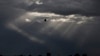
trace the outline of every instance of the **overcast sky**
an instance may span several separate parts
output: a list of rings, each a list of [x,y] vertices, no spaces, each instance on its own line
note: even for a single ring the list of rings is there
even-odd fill
[[[45,56],[46,51],[47,52],[51,52],[53,55],[51,56],[55,56],[57,54],[61,54],[62,56],[66,56],[70,54],[81,53],[79,54],[86,53],[91,56],[93,56],[100,55],[100,34],[100,23],[99,14],[100,16],[99,0],[0,0],[0,54],[10,55],[25,54],[23,55],[32,54],[35,56],[39,54],[43,54]],[[44,22],[45,17],[47,20],[47,22]]]

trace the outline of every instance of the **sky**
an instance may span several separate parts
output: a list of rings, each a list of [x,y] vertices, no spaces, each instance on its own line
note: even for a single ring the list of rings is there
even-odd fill
[[[55,55],[59,54],[62,56],[66,56],[71,54],[74,55],[75,53],[79,53],[81,54],[86,53],[90,56],[95,56],[100,55],[100,34],[99,29],[100,31],[100,18],[100,11],[99,4],[100,6],[99,0],[0,0],[0,54],[14,56],[12,55],[17,55],[21,54],[26,55],[31,54],[35,56],[41,54],[45,56],[46,56],[47,51],[48,52],[52,53],[52,56],[57,56]],[[45,23],[44,19],[48,19],[47,20]]]

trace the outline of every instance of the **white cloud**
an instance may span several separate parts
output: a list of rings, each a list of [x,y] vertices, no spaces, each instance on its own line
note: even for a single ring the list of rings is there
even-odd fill
[[[38,1],[34,2],[38,5],[44,4],[43,3],[43,2]]]
[[[45,13],[33,12],[29,12],[26,14],[30,15],[35,16],[47,17],[59,16],[62,16],[57,14],[51,13]]]

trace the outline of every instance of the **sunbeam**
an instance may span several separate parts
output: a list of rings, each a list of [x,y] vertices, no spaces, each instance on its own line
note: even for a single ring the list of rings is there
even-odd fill
[[[35,34],[41,36],[39,35],[43,35],[41,34],[51,36],[57,34],[58,34],[67,39],[72,39],[72,37],[75,33],[77,30],[78,29],[87,22],[91,21],[93,18],[94,17],[90,17],[82,16],[77,14],[73,15],[75,14],[71,15],[68,15],[64,16],[52,13],[46,13],[32,12],[27,12],[27,13],[17,19],[14,19],[14,20],[10,22],[8,26],[12,29],[13,29],[26,36],[30,39],[34,41],[43,42],[37,38],[39,38],[40,37],[35,37],[34,38]],[[44,19],[48,19],[47,20],[45,23]]]
[[[7,28],[11,29],[18,32],[19,33],[27,37],[34,42],[42,43],[43,45],[44,41],[38,39],[32,35],[28,34],[28,33],[23,31],[23,30],[19,28],[15,25],[13,24],[15,23],[9,23],[7,26]]]

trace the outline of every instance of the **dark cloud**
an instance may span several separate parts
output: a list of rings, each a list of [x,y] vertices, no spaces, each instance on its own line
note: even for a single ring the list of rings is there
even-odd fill
[[[38,32],[44,25],[48,23],[47,21],[47,23],[45,22],[40,23],[32,22],[31,26],[30,23],[29,24],[30,26],[27,27],[28,24],[26,24],[20,29],[24,29],[24,31],[29,33],[30,34],[31,34],[37,38],[44,40],[46,42],[45,46],[46,45],[50,52],[51,51],[52,53],[57,52],[56,54],[59,53],[63,56],[67,56],[68,54],[72,54],[77,52],[79,53],[83,53],[85,52],[91,54],[89,53],[90,51],[89,51],[91,47],[95,49],[96,47],[100,48],[98,44],[100,43],[99,38],[100,35],[99,34],[100,32],[98,31],[100,27],[99,28],[99,24],[100,24],[98,20],[100,19],[96,18],[98,19],[94,18],[95,21],[91,22],[92,23],[87,22],[87,23],[82,25],[79,27],[77,27],[76,31],[72,34],[71,34],[72,36],[68,38],[72,38],[71,39],[70,41],[67,37],[68,36],[61,36],[61,33],[63,33],[58,31],[64,31],[68,28],[67,24],[68,25],[70,26],[70,22],[69,24],[65,23],[62,25],[65,26],[60,29],[54,32],[54,34],[50,35],[46,34],[47,33],[53,29],[52,27],[49,29],[47,29],[47,32],[45,32],[45,34],[41,34],[44,33],[44,32],[40,33]],[[76,25],[74,24],[71,29],[71,30],[75,29],[73,28],[76,27]],[[39,17],[39,19],[42,19],[42,17]],[[66,33],[66,35],[69,33],[70,32]],[[99,37],[94,37],[97,36]],[[38,19],[37,17],[36,19]],[[94,50],[90,50],[92,51]]]
[[[20,0],[0,0],[0,22],[2,23],[3,22],[4,24],[5,21],[9,21],[16,18],[20,16],[26,12],[24,9],[17,7],[18,4],[22,3],[22,0],[18,1]]]
[[[20,34],[14,31],[10,30],[9,29],[5,27],[6,23],[19,17],[25,13],[26,11],[20,8],[14,7],[15,3],[16,3],[18,2],[15,0],[16,2],[13,2],[14,0],[13,1],[9,0],[0,0],[0,47],[1,51],[0,49],[0,54],[12,54],[10,53],[15,54],[17,54],[15,55],[22,53],[21,49],[22,50],[24,50],[23,46],[24,47],[28,45],[24,44],[26,41],[27,44],[31,43],[26,39],[22,37],[26,37],[24,36],[23,36]],[[14,51],[15,49],[15,53]]]
[[[34,4],[28,7],[28,9],[32,10],[33,8],[33,11],[48,12],[51,12],[64,15],[75,14],[79,14],[86,15],[89,16],[87,15],[93,16],[91,15],[96,16],[97,14],[97,17],[100,13],[100,11],[99,4],[100,6],[99,2],[100,2],[99,0],[47,0],[49,1],[45,0],[42,0],[40,1],[44,3],[42,5],[38,5]]]
[[[91,49],[100,48],[99,43],[100,43],[99,38],[100,37],[99,33],[100,26],[99,28],[100,22],[99,17],[95,19],[94,23],[91,23],[85,24],[78,28],[75,32],[76,33],[71,35],[73,36],[70,36],[74,39],[70,40],[66,39],[61,36],[58,32],[56,32],[52,35],[51,36],[47,35],[44,34],[44,35],[37,32],[39,29],[43,27],[46,23],[35,23],[31,25],[29,26],[31,27],[26,27],[26,25],[25,25],[27,31],[28,29],[30,33],[30,34],[34,35],[34,36],[43,40],[46,41],[46,44],[40,44],[35,42],[31,42],[28,38],[24,38],[27,37],[22,35],[16,31],[11,30],[5,27],[1,24],[6,24],[4,23],[5,21],[7,22],[13,19],[15,19],[19,17],[25,13],[27,12],[24,10],[29,10],[29,11],[33,10],[34,11],[47,12],[51,12],[64,15],[72,14],[79,13],[77,14],[90,15],[99,15],[100,12],[98,6],[99,8],[99,0],[76,0],[78,1],[70,0],[40,0],[44,2],[45,3],[41,5],[33,4],[30,7],[28,4],[26,1],[27,0],[0,0],[0,31],[0,54],[27,54],[31,53],[35,55],[34,56],[38,54],[43,54],[44,56],[46,52],[49,51],[54,54],[55,53],[59,53],[63,56],[67,56],[68,54],[72,54],[77,52],[81,53],[83,52],[87,52],[88,50],[88,54],[90,52],[89,49],[91,46]],[[79,44],[83,41],[80,40],[84,40],[81,38],[87,38],[82,47],[81,47],[77,44]],[[62,29],[63,29],[67,28],[66,23]],[[21,28],[24,30],[25,28]],[[53,28],[49,29],[50,30]],[[99,52],[98,50],[96,51]],[[93,51],[92,49],[91,51]],[[41,20],[41,17],[40,18]]]
[[[99,9],[100,2],[99,4],[100,1],[98,0],[83,0],[85,1],[81,0],[47,0],[49,1],[45,0],[41,0],[39,1],[44,3],[39,5],[35,3],[37,0],[8,0],[10,1],[4,0],[0,0],[0,4],[3,5],[8,5],[16,7],[30,11],[34,11],[45,12],[51,12],[64,15],[75,14],[80,14],[90,16],[99,16],[100,12],[100,7]]]

